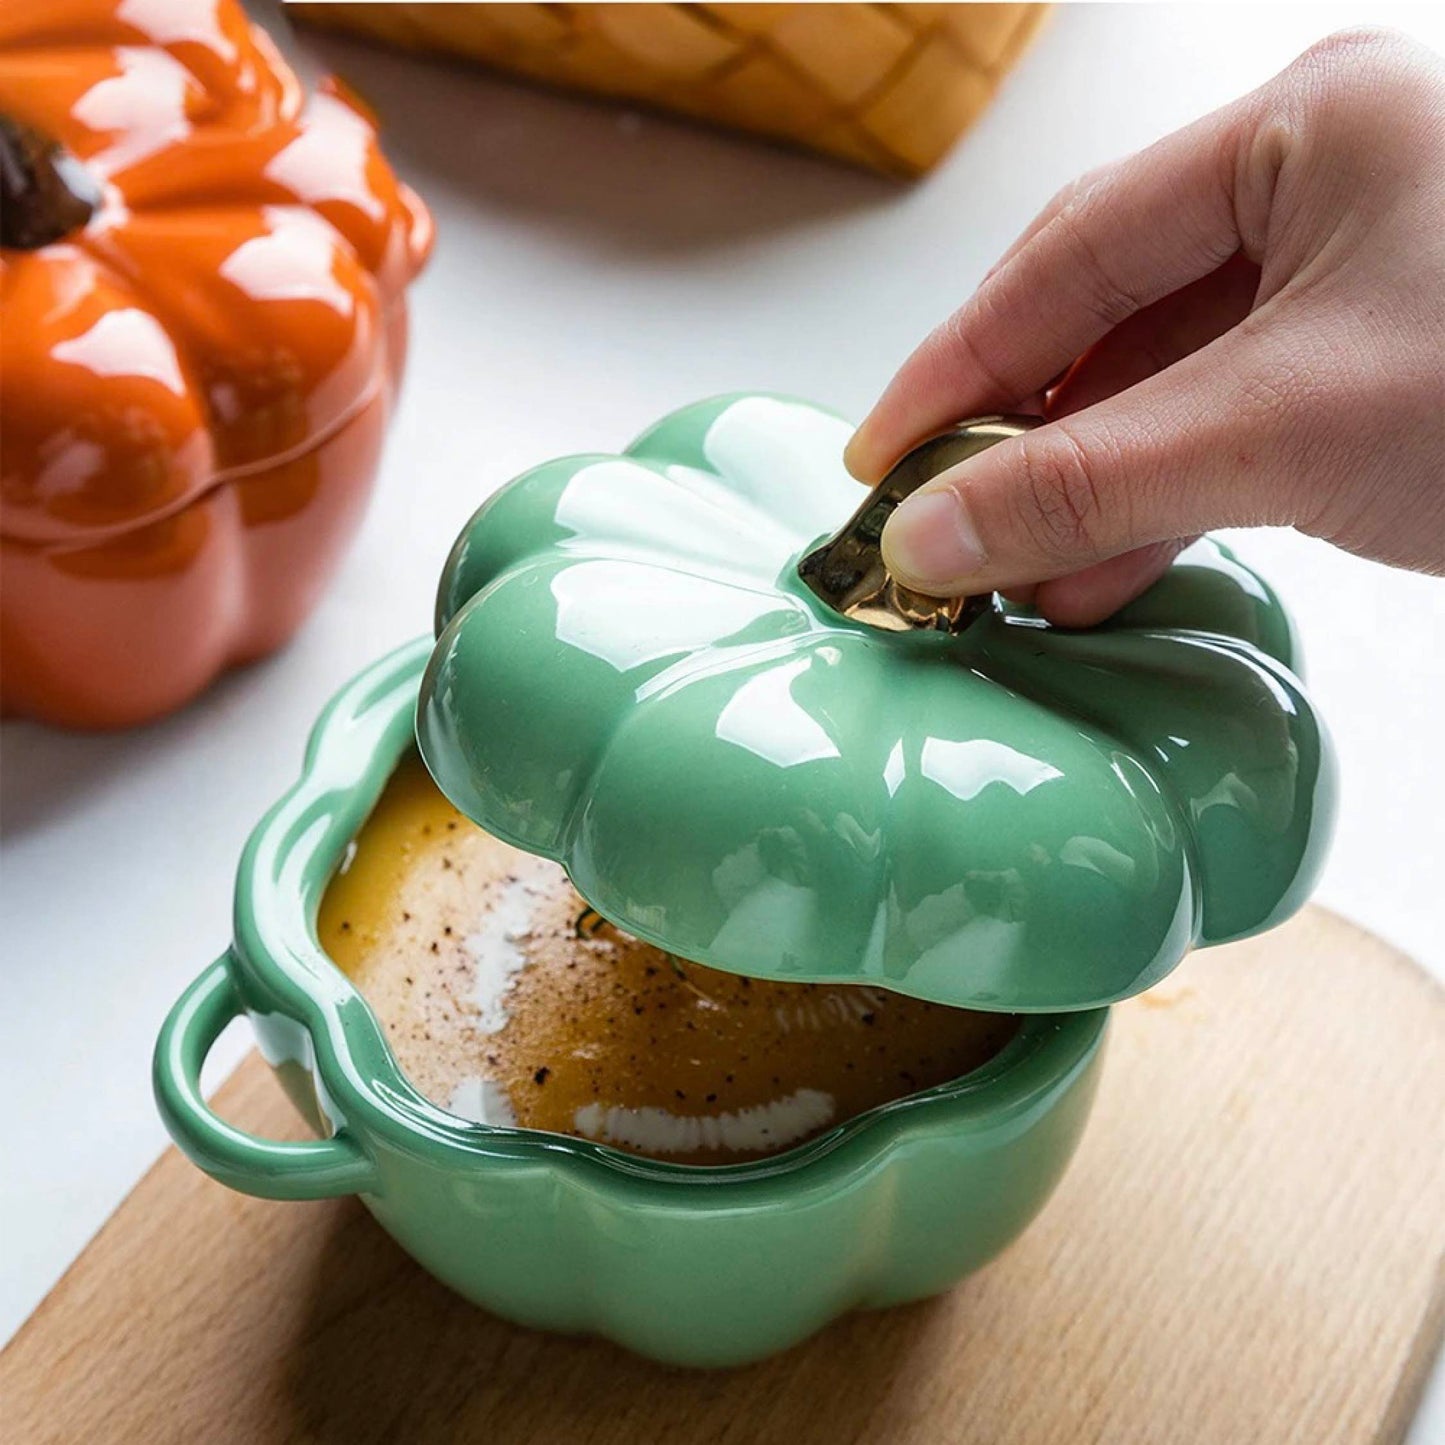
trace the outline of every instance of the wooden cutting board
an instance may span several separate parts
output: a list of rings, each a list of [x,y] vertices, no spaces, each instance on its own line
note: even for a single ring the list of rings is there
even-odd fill
[[[1097,1112],[1070,1175],[1034,1227],[997,1262],[940,1300],[845,1320],[787,1356],[741,1371],[709,1374],[662,1369],[600,1342],[549,1338],[501,1323],[457,1299],[413,1264],[354,1202],[279,1205],[230,1194],[170,1151],[141,1182],[0,1358],[0,1413],[7,1442],[80,1442],[475,1441],[493,1445],[909,1442],[1128,1442],[1251,1445],[1399,1440],[1440,1341],[1445,1300],[1445,995],[1413,963],[1342,920],[1314,909],[1268,938],[1196,956],[1159,990],[1119,1008]],[[286,1100],[254,1055],[218,1095],[224,1114],[263,1133],[300,1137]]]

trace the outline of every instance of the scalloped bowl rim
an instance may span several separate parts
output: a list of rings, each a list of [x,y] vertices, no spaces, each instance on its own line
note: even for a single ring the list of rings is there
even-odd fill
[[[272,1016],[254,1005],[258,988],[283,1006],[278,1012],[305,1030],[319,1106],[333,1126],[351,1128],[363,1142],[373,1134],[405,1154],[446,1154],[449,1169],[479,1168],[503,1160],[550,1163],[614,1185],[714,1186],[827,1184],[876,1162],[879,1156],[912,1132],[973,1132],[1028,1113],[1035,1100],[1086,1066],[1103,1043],[1109,1008],[1020,1016],[1020,1028],[1002,1050],[979,1068],[950,1082],[877,1106],[798,1146],[763,1160],[723,1165],[687,1165],[635,1156],[600,1143],[561,1134],[475,1123],[451,1114],[422,1095],[404,1075],[371,1006],[320,945],[315,921],[324,890],[414,737],[415,698],[433,639],[423,636],[366,666],[331,698],[311,730],[300,776],[260,820],[245,845],[237,874],[232,959],[250,1015]]]

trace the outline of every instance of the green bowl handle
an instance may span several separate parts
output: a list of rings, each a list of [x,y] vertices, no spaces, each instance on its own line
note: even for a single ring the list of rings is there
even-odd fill
[[[344,1132],[322,1141],[283,1142],[260,1139],[231,1125],[212,1112],[201,1093],[200,1072],[207,1054],[226,1025],[245,1010],[233,977],[228,953],[216,961],[190,985],[169,1013],[158,1040],[152,1069],[156,1100],[167,1129],[179,1147],[202,1171],[229,1187],[257,1197],[288,1200],[318,1199],[379,1191],[375,1166],[361,1146]]]

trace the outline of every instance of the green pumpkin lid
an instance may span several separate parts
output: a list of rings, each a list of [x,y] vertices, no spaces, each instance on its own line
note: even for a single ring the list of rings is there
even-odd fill
[[[946,605],[894,589],[870,552],[888,508],[947,461],[1011,432],[1009,419],[989,419],[917,454],[894,474],[894,493],[868,494],[841,466],[848,424],[804,402],[740,395],[698,404],[666,417],[621,454],[562,458],[522,475],[493,496],[464,527],[441,578],[436,645],[422,686],[416,726],[421,753],[440,787],[461,811],[507,842],[563,863],[582,896],[616,924],[680,956],[738,973],[785,980],[859,980],[955,1006],[1024,1012],[1078,1009],[1109,1003],[1155,984],[1191,948],[1268,929],[1301,906],[1318,873],[1333,811],[1332,767],[1326,734],[1295,671],[1290,623],[1270,587],[1213,540],[1197,542],[1151,590],[1101,628],[1067,632],[1000,604]]]

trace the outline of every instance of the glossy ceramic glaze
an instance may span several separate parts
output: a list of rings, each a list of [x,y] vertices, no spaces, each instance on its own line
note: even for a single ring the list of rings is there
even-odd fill
[[[938,1292],[998,1252],[1042,1206],[1073,1152],[1093,1095],[1106,1021],[1105,1011],[1029,1019],[1001,1053],[969,1077],[858,1116],[806,1145],[757,1163],[701,1168],[645,1160],[575,1138],[466,1123],[425,1100],[399,1072],[374,1013],[316,942],[315,917],[329,879],[413,738],[414,707],[429,638],[374,664],[332,702],[313,733],[301,781],[266,816],[246,846],[238,876],[233,947],[189,988],[166,1022],[154,1061],[157,1097],[171,1135],[200,1168],[234,1188],[265,1197],[303,1199],[357,1193],[384,1227],[427,1268],[474,1301],[523,1324],[561,1331],[599,1333],[657,1359],[692,1365],[736,1364],[789,1346],[847,1309],[886,1305]],[[305,1144],[258,1140],[209,1113],[198,1076],[207,1050],[231,1017],[249,1014],[262,1051],[323,1139]]]
[[[1192,947],[1268,928],[1302,904],[1318,871],[1334,808],[1328,741],[1296,674],[1289,623],[1270,588],[1216,543],[1200,542],[1146,595],[1101,629],[1069,633],[993,606],[960,633],[882,631],[837,614],[797,578],[798,561],[853,513],[864,493],[840,464],[848,425],[808,405],[762,396],[707,402],[671,415],[620,456],[567,457],[520,477],[487,502],[462,532],[441,582],[436,649],[423,686],[417,733],[426,764],[457,808],[506,841],[563,862],[582,896],[620,926],[682,956],[736,972],[783,979],[862,979],[952,1005],[1022,1011],[1099,1006],[1154,984]]]
[[[233,0],[8,0],[0,10],[0,113],[61,144],[94,183],[101,201],[85,227],[34,249],[0,251],[1,434],[0,560],[6,578],[0,608],[5,710],[72,725],[121,725],[154,716],[186,700],[227,665],[263,654],[286,640],[314,603],[363,511],[405,350],[404,288],[423,262],[432,237],[427,213],[382,158],[371,120],[332,89],[306,96],[265,35],[249,26]]]

